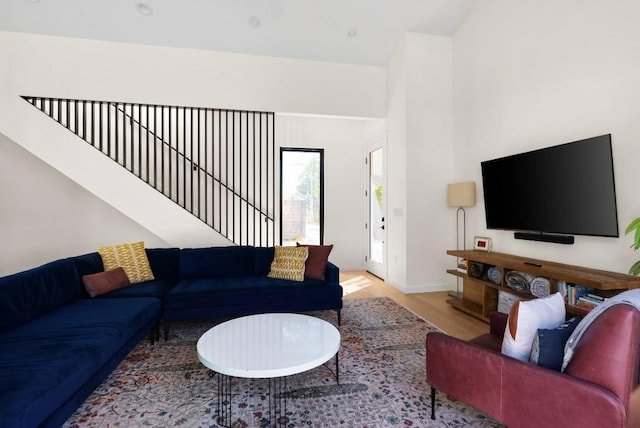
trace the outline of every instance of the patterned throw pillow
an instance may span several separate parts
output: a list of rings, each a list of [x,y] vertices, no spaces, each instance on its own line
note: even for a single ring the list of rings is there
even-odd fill
[[[308,248],[304,247],[291,247],[275,246],[274,258],[267,277],[297,281],[304,281],[305,264],[308,254]]]
[[[153,273],[150,267],[144,246],[144,242],[135,242],[137,243],[123,244],[99,248],[98,252],[102,258],[103,264],[105,270],[111,270],[121,266],[132,284],[155,279]]]

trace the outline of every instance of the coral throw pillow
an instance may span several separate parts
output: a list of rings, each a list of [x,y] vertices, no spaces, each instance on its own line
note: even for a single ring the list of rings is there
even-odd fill
[[[88,293],[91,297],[95,297],[101,294],[128,286],[131,284],[123,268],[119,267],[115,269],[88,275],[82,276],[83,283]]]
[[[514,304],[510,312],[508,319],[508,325],[505,331],[502,346],[502,353],[528,363],[530,357],[533,341],[539,329],[554,329],[558,327],[565,321],[566,313],[563,296],[558,292],[549,296],[528,301],[519,301]]]
[[[297,281],[304,281],[305,265],[308,255],[308,249],[305,247],[293,247],[275,246],[274,258],[271,264],[270,271],[267,277]]]
[[[325,271],[330,252],[332,251],[333,245],[306,245],[297,243],[298,247],[308,247],[308,257],[305,264],[305,278],[314,279],[325,280]]]
[[[114,269],[121,266],[132,284],[155,279],[153,273],[150,267],[144,246],[144,242],[135,242],[137,243],[123,244],[105,247],[101,247],[97,250],[102,259],[105,271]]]

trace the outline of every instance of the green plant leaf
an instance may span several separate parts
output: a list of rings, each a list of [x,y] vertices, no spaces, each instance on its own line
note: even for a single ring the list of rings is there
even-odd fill
[[[631,231],[635,231],[634,236],[634,240],[632,246],[633,249],[636,250],[640,249],[640,216],[632,221],[627,227],[625,231],[625,235],[630,233]],[[629,274],[635,276],[640,276],[640,260],[633,264],[629,270]]]
[[[631,232],[632,230],[636,229],[636,231],[639,229],[640,225],[640,217],[639,217],[635,219],[626,227],[625,234],[627,234]]]
[[[632,246],[635,250],[640,249],[640,217],[639,217],[635,219],[630,223],[629,224],[625,230],[625,235],[631,233],[629,232],[635,231],[634,236],[634,241]]]
[[[634,276],[638,276],[640,273],[640,261],[638,261],[633,264],[633,265],[629,270],[629,274]]]

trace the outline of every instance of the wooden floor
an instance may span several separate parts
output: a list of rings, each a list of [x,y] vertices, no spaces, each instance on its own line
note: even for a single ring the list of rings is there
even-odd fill
[[[453,308],[445,301],[450,298],[447,292],[438,292],[405,294],[378,278],[364,271],[349,271],[340,273],[340,281],[344,289],[344,299],[376,297],[388,297],[417,314],[438,327],[450,335],[466,340],[476,337],[489,331],[489,325]]]

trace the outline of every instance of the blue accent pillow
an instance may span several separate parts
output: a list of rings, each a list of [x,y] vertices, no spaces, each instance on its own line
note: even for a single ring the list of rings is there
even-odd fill
[[[574,317],[559,326],[555,329],[538,329],[538,330],[533,342],[529,362],[537,365],[543,367],[557,371],[561,370],[564,354],[564,350],[566,342],[573,332],[582,318]]]

